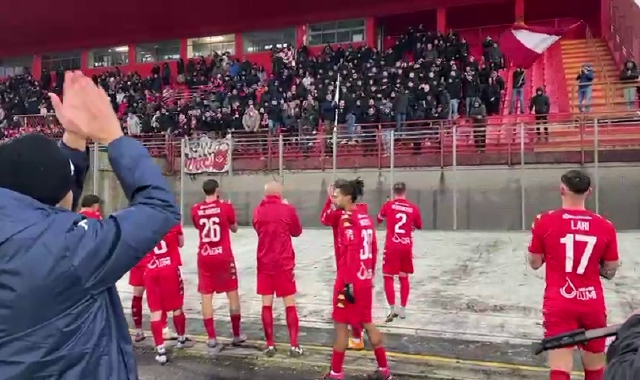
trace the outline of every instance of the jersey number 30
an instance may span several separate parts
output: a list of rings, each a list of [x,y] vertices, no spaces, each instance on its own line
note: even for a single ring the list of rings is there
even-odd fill
[[[582,255],[578,266],[574,273],[581,274],[585,274],[584,273],[588,264],[598,237],[578,234],[568,234],[559,240],[560,242],[565,245],[565,269],[566,273],[572,273],[574,272],[575,242],[583,242],[587,244]]]
[[[203,227],[201,231],[201,239],[203,243],[216,242],[220,241],[220,228],[219,224],[220,220],[218,217],[213,217],[208,219],[200,219],[199,224]]]

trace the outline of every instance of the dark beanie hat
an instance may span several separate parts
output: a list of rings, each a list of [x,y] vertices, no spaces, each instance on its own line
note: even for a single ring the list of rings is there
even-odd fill
[[[44,204],[55,206],[66,196],[71,189],[73,174],[73,167],[71,163],[59,147],[57,142],[42,135],[36,134],[27,134],[0,145],[0,187],[28,196]]]

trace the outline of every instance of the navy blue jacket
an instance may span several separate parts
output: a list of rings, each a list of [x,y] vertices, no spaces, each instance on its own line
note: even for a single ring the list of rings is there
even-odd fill
[[[47,206],[20,194],[0,188],[0,380],[44,379],[69,380],[129,380],[138,378],[131,340],[115,283],[150,251],[179,220],[179,211],[167,181],[144,147],[133,139],[122,137],[110,144],[108,148],[111,165],[131,203],[129,207],[113,214],[103,221],[85,218],[71,211]]]
[[[82,192],[89,167],[89,148],[82,152],[69,147],[60,140],[59,145],[62,151],[74,165],[74,176],[72,184],[73,199],[72,210],[76,211]]]

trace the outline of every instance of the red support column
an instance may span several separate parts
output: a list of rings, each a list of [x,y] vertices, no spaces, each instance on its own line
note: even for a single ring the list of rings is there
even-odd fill
[[[236,33],[235,36],[235,57],[241,60],[242,62],[244,55],[244,47],[242,35],[241,33]]]
[[[447,31],[446,12],[446,8],[442,7],[438,7],[437,10],[437,31],[446,35]]]
[[[136,63],[137,59],[136,52],[136,45],[134,44],[129,44],[128,47],[128,65],[132,65]]]
[[[41,78],[42,68],[42,59],[41,55],[37,54],[33,56],[33,60],[32,64],[31,71],[33,77],[39,80]]]
[[[377,32],[376,27],[377,27],[375,18],[366,18],[365,21],[365,42],[368,46],[372,47],[376,47],[377,45]]]
[[[524,17],[525,9],[525,4],[524,0],[516,0],[515,3],[515,22],[518,23],[524,23],[525,21]]]
[[[90,68],[89,65],[89,58],[90,50],[83,50],[81,53],[81,58],[80,56],[81,64],[81,70],[86,70],[84,69]]]
[[[307,31],[308,25],[306,24],[302,24],[304,25],[300,25],[296,26],[296,44],[295,48],[298,48],[302,46],[307,44]]]
[[[185,62],[191,57],[188,57],[188,40],[186,39],[181,39],[180,42],[180,56]]]

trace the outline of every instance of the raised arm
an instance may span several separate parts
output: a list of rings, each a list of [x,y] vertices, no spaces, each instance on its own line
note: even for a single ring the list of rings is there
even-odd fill
[[[174,226],[180,222],[180,213],[168,183],[144,147],[136,140],[126,137],[121,137],[108,145],[110,162],[126,196],[130,201],[130,206],[113,214],[103,221],[87,220],[82,222],[66,236],[67,244],[72,255],[77,275],[81,277],[86,287],[97,290],[114,285],[117,280],[138,263],[162,238]]]
[[[74,169],[74,173],[72,187],[73,197],[72,210],[76,210],[81,196],[88,171],[90,166],[89,159],[89,151],[86,143],[86,139],[73,133],[65,132],[62,139],[59,143],[60,148],[70,161]]]

